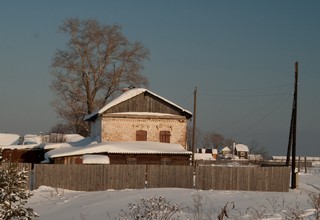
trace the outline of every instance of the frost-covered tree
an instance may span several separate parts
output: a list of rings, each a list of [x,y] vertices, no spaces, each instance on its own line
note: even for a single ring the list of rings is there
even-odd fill
[[[1,166],[0,169],[0,219],[4,219],[8,220],[12,219],[29,220],[33,219],[34,217],[38,216],[36,212],[31,208],[25,206],[28,200],[33,194],[28,190],[26,188],[28,181],[28,171],[24,168],[21,170],[18,169],[18,165],[15,163],[10,163],[8,167],[5,168]]]
[[[142,198],[139,203],[130,203],[129,206],[129,211],[124,211],[123,209],[119,219],[124,220],[169,220],[180,219],[179,216],[180,208],[178,204],[171,205],[169,201],[167,201],[165,197],[159,196],[153,196],[155,197],[147,198]]]

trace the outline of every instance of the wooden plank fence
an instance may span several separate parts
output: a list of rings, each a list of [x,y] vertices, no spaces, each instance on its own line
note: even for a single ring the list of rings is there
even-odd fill
[[[194,170],[192,166],[175,166],[161,165],[163,166],[155,165],[148,165],[147,168],[147,187],[150,188],[162,188],[166,187],[183,188],[193,188],[194,182],[193,184],[193,180]]]
[[[233,167],[211,166],[196,166],[195,185],[195,189],[208,190],[232,190],[255,191],[272,191],[287,192],[289,191],[290,175],[290,168],[286,167]]]
[[[30,173],[30,188],[35,189],[42,185],[60,188],[82,191],[97,191],[111,189],[119,190],[126,189],[159,188],[167,187],[180,188],[192,188],[200,190],[233,190],[256,191],[269,191],[288,192],[290,180],[290,167],[236,167],[214,166],[182,166],[160,165],[105,165],[59,164],[35,164],[33,169]]]
[[[73,190],[88,191],[95,191],[111,189],[119,190],[124,189],[140,189],[145,187],[145,179],[146,165],[92,165],[70,164],[65,165],[61,164],[36,164],[34,167],[35,189],[42,185]]]

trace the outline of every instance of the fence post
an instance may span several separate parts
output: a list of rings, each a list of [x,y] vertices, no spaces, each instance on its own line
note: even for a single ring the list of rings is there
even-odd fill
[[[307,157],[306,156],[304,157],[305,163],[305,173],[307,173]]]
[[[29,188],[30,190],[34,190],[34,185],[35,177],[34,179],[35,174],[34,176],[34,170],[30,170],[29,173],[30,171],[29,179],[30,177],[29,182]]]

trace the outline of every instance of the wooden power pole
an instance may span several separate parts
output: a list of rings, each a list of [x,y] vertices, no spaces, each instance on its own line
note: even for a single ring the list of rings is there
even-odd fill
[[[195,87],[194,94],[194,105],[193,120],[193,124],[192,141],[192,165],[195,166],[195,155],[196,151],[195,144],[195,140],[196,124],[196,118],[197,102],[197,87]]]
[[[295,62],[295,77],[294,94],[293,99],[292,114],[290,126],[289,140],[288,145],[286,162],[286,166],[290,166],[290,154],[291,156],[291,188],[294,189],[296,188],[296,140],[297,120],[297,105],[298,85],[298,62]]]

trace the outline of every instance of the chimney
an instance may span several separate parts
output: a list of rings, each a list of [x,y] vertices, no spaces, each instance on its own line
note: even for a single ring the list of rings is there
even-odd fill
[[[124,93],[129,90],[131,90],[127,87],[125,88],[123,88],[122,91]]]

